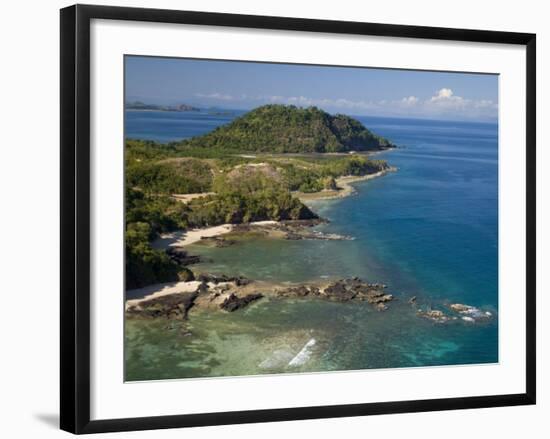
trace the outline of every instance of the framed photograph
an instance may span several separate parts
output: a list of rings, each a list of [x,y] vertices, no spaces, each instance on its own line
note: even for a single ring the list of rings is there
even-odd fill
[[[195,12],[76,5],[61,10],[61,428],[74,433],[87,433],[535,404],[535,38],[533,34]]]

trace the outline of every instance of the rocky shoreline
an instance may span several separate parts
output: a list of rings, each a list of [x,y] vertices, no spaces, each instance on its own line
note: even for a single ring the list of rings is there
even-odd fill
[[[218,247],[227,247],[236,244],[239,240],[248,236],[252,237],[261,236],[265,238],[292,240],[353,240],[354,238],[350,236],[331,233],[326,233],[316,230],[312,230],[312,228],[321,224],[327,224],[327,220],[319,218],[320,219],[302,220],[288,220],[276,222],[272,222],[241,224],[232,225],[232,231],[222,236],[208,237],[201,238],[200,244]]]
[[[387,286],[380,283],[370,283],[356,277],[322,282],[313,282],[294,284],[281,284],[253,280],[240,276],[232,276],[203,273],[194,282],[180,282],[181,289],[176,287],[170,294],[161,292],[152,294],[140,299],[128,300],[126,306],[126,317],[143,318],[164,318],[170,320],[187,320],[193,308],[232,313],[243,309],[266,298],[284,299],[323,300],[341,303],[368,303],[377,311],[385,311],[390,307],[392,302],[399,299],[387,292]],[[415,309],[416,315],[435,324],[446,324],[454,322],[460,322],[472,324],[489,322],[493,317],[493,313],[469,305],[457,303],[445,305],[445,311],[418,305],[415,295],[406,301]]]
[[[373,305],[379,310],[387,310],[387,304],[394,300],[394,296],[386,292],[386,285],[378,283],[368,283],[358,278],[344,279],[326,282],[317,282],[294,284],[277,284],[224,275],[200,274],[194,282],[196,286],[194,291],[180,292],[176,291],[169,294],[152,294],[141,299],[135,299],[127,301],[126,312],[128,316],[155,317],[162,316],[166,318],[187,319],[189,310],[194,307],[220,310],[231,312],[244,308],[254,302],[265,297],[280,298],[313,298],[338,302],[366,302]],[[188,289],[190,282],[181,282],[183,289]]]
[[[169,257],[182,268],[181,282],[168,286],[164,285],[142,298],[134,298],[126,301],[126,316],[136,318],[164,318],[170,320],[187,320],[193,308],[232,313],[244,309],[265,298],[296,299],[316,299],[342,303],[347,302],[366,302],[378,311],[387,311],[393,301],[398,300],[394,295],[387,292],[387,286],[380,283],[369,283],[357,277],[326,281],[315,281],[296,284],[280,283],[253,280],[240,276],[230,276],[222,274],[202,273],[197,276],[186,266],[201,262],[201,257],[189,253],[186,246],[192,244],[220,247],[232,246],[243,240],[260,236],[267,238],[293,240],[354,240],[352,236],[324,233],[312,228],[328,221],[321,218],[305,220],[266,221],[238,224],[226,224],[209,228],[175,232],[158,240],[155,247],[164,249]],[[421,306],[415,295],[406,299],[418,317],[435,324],[444,324],[459,322],[474,324],[488,322],[493,318],[493,313],[469,305],[457,303],[442,305],[435,309],[431,305]],[[330,195],[329,191],[313,194],[315,199],[339,197],[351,195],[355,190],[350,184],[359,181],[375,178],[396,170],[393,166],[377,173],[358,177],[345,177],[338,180],[339,187]],[[136,297],[136,292],[128,292],[130,297]]]

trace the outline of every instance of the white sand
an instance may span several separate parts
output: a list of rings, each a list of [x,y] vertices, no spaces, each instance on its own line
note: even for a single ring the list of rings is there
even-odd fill
[[[151,244],[154,249],[165,250],[171,247],[183,247],[198,242],[203,238],[209,238],[222,235],[231,232],[233,229],[234,225],[230,224],[224,224],[218,226],[181,231],[177,231],[163,234]],[[251,226],[262,226],[278,223],[272,220],[267,220],[248,223]]]
[[[217,226],[198,229],[194,229],[183,231],[179,231],[163,234],[151,244],[154,249],[166,249],[170,247],[181,247],[189,245],[199,241],[204,237],[205,238],[218,236],[229,232],[233,229],[233,225],[229,224],[225,224]]]
[[[356,176],[350,175],[336,178],[336,184],[339,190],[323,190],[319,192],[309,193],[305,193],[295,192],[294,194],[303,202],[315,200],[341,198],[349,196],[355,193],[356,189],[351,185],[354,183],[374,179],[385,175],[390,172],[394,172],[398,169],[394,167],[391,167],[374,173],[361,176]]]
[[[272,220],[265,220],[263,221],[258,221],[249,223],[248,225],[253,226],[260,226],[276,224],[279,222]]]
[[[172,294],[180,293],[193,292],[197,289],[201,282],[197,281],[191,281],[189,282],[183,282],[160,284],[152,285],[138,289],[130,290],[126,291],[126,297],[132,298],[126,301],[126,310],[131,306],[137,306],[140,302]]]

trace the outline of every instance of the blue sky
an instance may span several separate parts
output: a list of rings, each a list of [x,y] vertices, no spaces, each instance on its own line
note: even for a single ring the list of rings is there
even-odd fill
[[[292,104],[300,106],[315,105],[329,112],[356,115],[407,117],[457,120],[495,120],[498,115],[498,76],[474,74],[318,66],[182,59],[126,56],[126,100],[158,104],[173,104],[184,103],[202,107],[215,107],[231,109],[249,109],[268,103]]]

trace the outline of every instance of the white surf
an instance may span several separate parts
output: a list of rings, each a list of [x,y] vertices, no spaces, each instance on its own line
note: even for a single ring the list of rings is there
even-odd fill
[[[316,340],[313,338],[306,343],[300,351],[288,364],[288,366],[294,367],[302,365],[310,359],[312,352],[312,347],[316,344]]]

